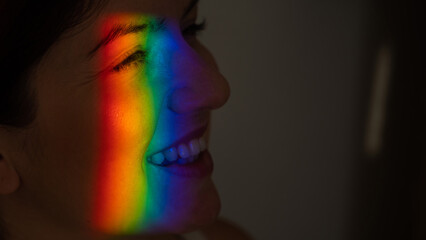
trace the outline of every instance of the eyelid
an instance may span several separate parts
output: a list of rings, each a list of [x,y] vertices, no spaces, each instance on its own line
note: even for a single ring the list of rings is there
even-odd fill
[[[126,48],[129,49],[121,52],[123,53],[117,54],[119,56],[117,57],[107,66],[109,67],[114,66],[120,63],[137,51],[142,49],[142,46],[138,44],[138,45],[135,46],[130,48]]]
[[[103,73],[110,72],[114,72],[113,69],[124,62],[125,61],[130,57],[136,53],[139,52],[144,52],[145,55],[147,55],[147,51],[139,44],[133,47],[121,54],[119,54],[119,56],[109,63],[106,64],[108,65],[104,65],[103,70],[101,70],[100,74]]]
[[[134,52],[133,52],[122,61],[116,65],[112,67],[111,71],[114,72],[118,72],[132,64],[135,64],[136,62],[143,63],[146,61],[147,53],[146,51],[142,50],[138,50]]]

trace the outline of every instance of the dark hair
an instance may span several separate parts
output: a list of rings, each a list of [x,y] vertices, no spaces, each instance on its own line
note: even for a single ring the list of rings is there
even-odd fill
[[[102,0],[93,1],[88,0],[0,0],[0,126],[15,127],[24,127],[30,124],[34,119],[36,115],[36,106],[30,85],[29,76],[32,70],[52,45],[56,41],[67,31],[88,20],[88,18],[98,11],[106,1]],[[5,230],[0,225],[0,240],[4,238]]]
[[[104,1],[78,0],[0,0],[0,117],[0,126],[24,127],[33,121],[35,117],[36,103],[34,103],[29,84],[29,74],[32,69],[55,41],[66,31],[82,23],[97,10]]]

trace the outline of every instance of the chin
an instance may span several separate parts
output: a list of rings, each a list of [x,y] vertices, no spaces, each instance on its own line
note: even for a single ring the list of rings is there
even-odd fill
[[[200,228],[214,223],[218,217],[221,208],[221,204],[219,196],[218,196],[217,191],[214,196],[210,196],[210,198],[203,201],[195,207],[192,213],[187,218],[187,224],[183,225],[179,228],[177,230],[178,233],[184,233],[193,231]]]
[[[165,213],[159,221],[158,227],[154,227],[150,229],[154,232],[170,233],[179,234],[190,232],[200,228],[214,223],[218,217],[221,209],[221,202],[218,193],[214,184],[209,177],[198,190],[197,192],[188,191],[192,194],[183,194],[173,200],[176,200],[169,204]]]

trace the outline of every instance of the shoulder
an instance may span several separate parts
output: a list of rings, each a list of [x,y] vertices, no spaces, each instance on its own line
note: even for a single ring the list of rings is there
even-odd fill
[[[201,229],[200,229],[206,236],[208,240],[253,240],[251,236],[244,230],[241,227],[229,220],[221,217],[217,220],[211,225],[208,226]]]

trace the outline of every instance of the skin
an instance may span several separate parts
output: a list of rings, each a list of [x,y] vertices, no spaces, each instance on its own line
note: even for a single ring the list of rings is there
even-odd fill
[[[173,58],[166,59],[173,74],[166,72],[159,76],[160,81],[147,83],[139,88],[132,84],[121,86],[132,95],[143,97],[147,89],[162,89],[155,93],[157,99],[164,99],[154,107],[154,116],[141,123],[143,140],[139,147],[147,154],[164,147],[158,137],[167,127],[166,117],[181,130],[176,139],[209,122],[211,111],[224,105],[230,94],[228,83],[219,72],[214,59],[207,49],[194,37],[182,37],[181,30],[195,22],[197,17],[196,7],[186,18],[180,19],[190,0],[111,0],[100,12],[75,32],[55,43],[35,69],[30,79],[38,107],[36,120],[27,128],[22,129],[0,128],[0,214],[11,239],[175,239],[175,234],[202,228],[211,239],[247,239],[241,231],[216,219],[220,209],[219,197],[210,176],[199,178],[186,178],[170,174],[148,163],[143,169],[128,170],[132,181],[146,180],[150,184],[169,178],[168,184],[156,184],[156,194],[149,196],[155,204],[165,191],[173,199],[162,209],[162,214],[152,217],[148,211],[144,220],[145,229],[122,236],[119,232],[110,233],[94,228],[91,212],[94,203],[93,194],[96,190],[94,184],[99,145],[100,81],[92,77],[102,70],[101,54],[97,53],[91,59],[86,56],[100,40],[99,31],[108,19],[124,12],[136,17],[149,15],[165,17],[169,23],[164,35],[178,46],[173,53]],[[140,109],[139,116],[145,116],[145,109]],[[110,60],[121,57],[118,52]],[[184,103],[181,98],[191,99]],[[126,80],[132,82],[129,74]],[[166,58],[172,54],[162,54]],[[118,39],[116,44],[123,40]]]

